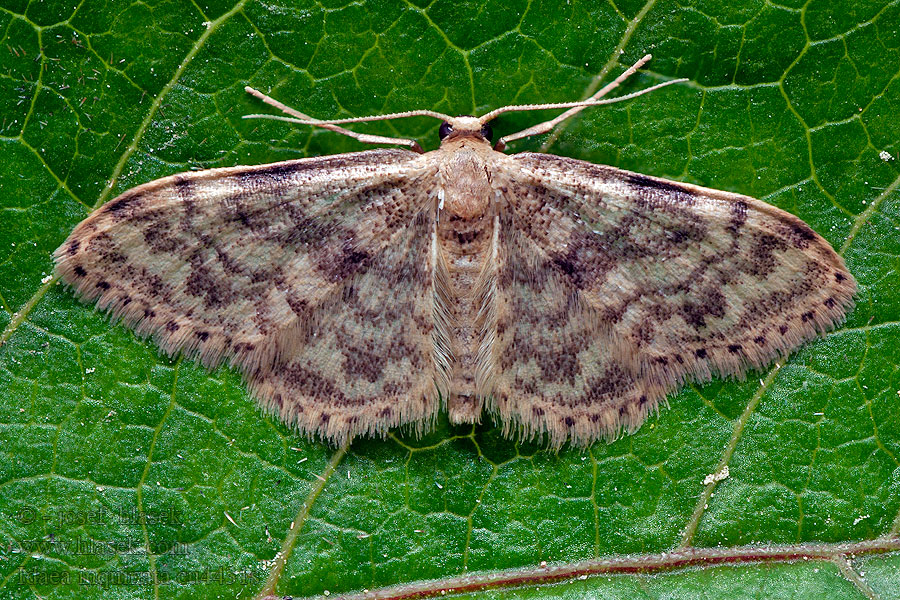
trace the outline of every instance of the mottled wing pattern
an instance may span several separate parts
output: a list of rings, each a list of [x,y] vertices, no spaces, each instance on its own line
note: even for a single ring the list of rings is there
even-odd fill
[[[385,433],[388,428],[411,422],[418,434],[430,427],[439,407],[436,382],[447,378],[439,369],[442,360],[434,355],[433,334],[434,330],[433,247],[435,202],[431,202],[395,233],[380,250],[360,259],[362,267],[316,313],[314,318],[293,328],[289,333],[293,348],[279,368],[250,376],[250,387],[265,405],[302,431],[313,432],[340,445],[349,437]],[[373,244],[365,243],[362,248],[371,248]],[[419,190],[410,192],[415,198]]]
[[[174,175],[135,188],[104,205],[78,226],[56,253],[57,271],[82,299],[92,301],[142,334],[152,336],[166,353],[184,352],[211,368],[227,358],[243,372],[263,404],[308,433],[320,433],[336,442],[361,431],[376,431],[433,413],[437,406],[432,396],[431,287],[428,263],[435,191],[419,155],[405,150],[386,149],[252,167],[235,167]],[[363,382],[342,387],[342,395],[328,394],[323,377],[337,377],[339,372]],[[363,428],[350,418],[368,411],[376,412]],[[323,402],[339,400],[330,414],[318,413]],[[421,366],[417,372],[408,368],[410,360]],[[367,404],[378,396],[377,406]]]
[[[558,446],[568,440],[577,445],[588,445],[602,434],[612,436],[621,423],[642,421],[650,398],[663,397],[665,392],[659,385],[639,378],[634,349],[624,340],[618,339],[609,324],[603,323],[597,310],[583,297],[571,275],[556,267],[542,246],[523,233],[532,224],[514,211],[506,211],[500,216],[496,252],[497,262],[496,285],[493,301],[495,334],[492,349],[491,381],[492,397],[487,400],[488,409],[500,419],[506,434],[519,433],[525,437],[549,433],[551,445]]]
[[[499,238],[494,357],[499,366],[494,379],[492,408],[509,428],[512,420],[525,435],[549,433],[552,445],[570,439],[579,446],[638,427],[659,402],[687,380],[707,380],[715,373],[740,377],[751,367],[761,367],[844,319],[857,287],[839,255],[801,220],[774,207],[748,197],[650,177],[575,160],[542,154],[522,153],[498,162],[494,183],[504,197]]]

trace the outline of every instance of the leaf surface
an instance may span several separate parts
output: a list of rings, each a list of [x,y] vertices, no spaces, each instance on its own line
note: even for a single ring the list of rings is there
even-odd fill
[[[90,0],[76,3],[5,0],[0,7],[0,410],[0,596],[16,598],[252,598],[267,590],[294,597],[405,585],[464,587],[477,572],[503,597],[900,598],[900,554],[894,552],[900,521],[900,235],[900,119],[900,2],[677,3],[667,0],[595,2],[502,1],[259,3]],[[568,101],[584,97],[650,50],[656,57],[621,93],[682,76],[690,81],[632,101],[585,111],[555,133],[515,145],[759,197],[804,219],[842,253],[860,285],[857,307],[843,326],[791,356],[784,364],[739,382],[718,380],[682,390],[636,434],[582,451],[506,441],[490,420],[478,427],[451,427],[444,420],[422,440],[397,432],[388,439],[357,441],[345,453],[302,439],[258,410],[234,372],[161,357],[154,347],[77,301],[51,278],[51,253],[90,210],[136,184],[189,169],[265,162],[362,149],[358,143],[330,132],[241,117],[266,110],[242,90],[248,84],[316,117],[340,117],[429,108],[452,114],[476,114],[511,103]],[[426,118],[370,124],[366,132],[417,138],[427,149],[437,146],[437,123]],[[771,559],[747,565],[754,546],[795,548],[810,560]],[[524,128],[545,115],[516,113],[494,123],[498,136]],[[697,550],[699,567],[681,571],[666,551]],[[547,569],[591,565],[556,581]],[[710,559],[720,549],[733,558],[725,566]],[[619,560],[635,560],[632,571],[612,571]],[[522,571],[531,585],[520,588],[511,575]]]

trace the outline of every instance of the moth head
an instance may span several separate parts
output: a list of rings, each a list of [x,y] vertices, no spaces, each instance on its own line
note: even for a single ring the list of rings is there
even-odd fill
[[[442,142],[463,137],[473,138],[477,140],[488,142],[492,142],[493,132],[489,124],[483,123],[481,119],[465,115],[451,118],[447,120],[443,121],[439,129],[439,138]]]

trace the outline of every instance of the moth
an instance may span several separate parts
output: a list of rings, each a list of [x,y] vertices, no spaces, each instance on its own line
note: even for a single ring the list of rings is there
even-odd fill
[[[409,146],[172,175],[128,190],[88,216],[55,252],[56,273],[83,298],[155,342],[168,354],[184,353],[211,369],[226,360],[239,370],[261,406],[305,434],[341,445],[358,436],[381,435],[402,424],[422,433],[445,407],[452,423],[478,423],[485,409],[501,422],[504,434],[543,438],[554,448],[568,442],[582,447],[636,428],[685,381],[744,375],[750,369],[763,367],[844,320],[857,286],[838,253],[797,217],[753,198],[542,153],[503,154],[507,141],[546,132],[585,107],[627,99],[678,80],[612,99],[600,99],[649,59],[649,54],[585,102],[504,107],[480,117],[453,117],[430,111],[330,121],[315,120],[248,87],[250,92],[291,116],[273,118],[320,126],[364,141]],[[442,120],[439,149],[423,153],[414,141],[361,134],[340,127],[346,123],[426,114]],[[492,143],[489,121],[505,111],[567,108],[559,117]]]

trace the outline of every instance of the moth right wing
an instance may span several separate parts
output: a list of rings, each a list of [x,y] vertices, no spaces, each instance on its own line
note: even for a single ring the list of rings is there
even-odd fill
[[[263,405],[300,429],[340,442],[357,433],[375,431],[435,413],[438,404],[434,397],[430,255],[435,191],[419,154],[403,150],[385,149],[257,166],[225,168],[179,174],[139,186],[110,201],[80,223],[55,254],[58,274],[85,300],[93,301],[142,335],[151,335],[166,353],[184,352],[211,368],[227,358],[242,371]],[[398,356],[402,349],[406,358],[420,368],[411,372]],[[360,373],[365,384],[352,383]],[[317,375],[300,375],[301,367]]]
[[[548,433],[554,446],[568,439],[580,445],[636,428],[657,405],[687,380],[708,380],[713,373],[742,377],[748,369],[762,367],[842,320],[852,304],[856,283],[830,245],[796,217],[753,198],[652,177],[552,155],[524,153],[498,159],[494,185],[502,194],[495,310],[493,411],[528,435]]]

